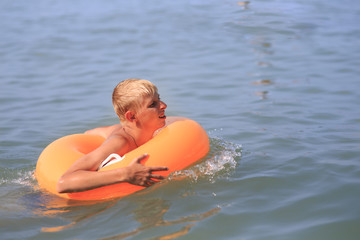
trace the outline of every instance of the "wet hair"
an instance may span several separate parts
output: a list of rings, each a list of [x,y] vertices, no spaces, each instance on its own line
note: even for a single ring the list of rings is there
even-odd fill
[[[141,79],[128,79],[119,83],[114,89],[112,96],[112,100],[115,111],[121,121],[125,121],[125,113],[130,110],[136,113],[140,108],[142,103],[143,97],[153,96],[158,92],[157,88],[154,84],[147,80]]]

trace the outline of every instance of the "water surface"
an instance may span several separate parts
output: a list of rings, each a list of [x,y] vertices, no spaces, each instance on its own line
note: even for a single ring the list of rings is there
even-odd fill
[[[359,104],[360,46],[358,40],[360,36],[360,4],[353,0],[338,1],[260,0],[248,3],[236,1],[121,1],[36,1],[1,1],[0,6],[0,60],[0,137],[0,194],[2,201],[0,209],[0,223],[1,239],[263,239],[357,239],[360,233],[360,187],[360,115]],[[38,157],[47,144],[62,136],[118,122],[111,105],[111,91],[117,83],[125,78],[143,78],[151,80],[158,86],[162,99],[168,104],[167,115],[184,116],[198,121],[208,132],[211,142],[211,151],[203,162],[191,169],[178,172],[158,185],[128,197],[107,202],[91,203],[66,202],[39,190],[33,175]]]

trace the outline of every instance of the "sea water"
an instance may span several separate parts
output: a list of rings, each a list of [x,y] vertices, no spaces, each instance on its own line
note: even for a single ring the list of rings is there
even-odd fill
[[[43,1],[5,0],[0,2],[0,138],[0,239],[277,239],[358,239],[360,234],[360,93],[360,43],[360,3],[354,0],[335,1],[263,0],[245,1],[219,0],[151,1]],[[38,156],[49,143],[62,136],[101,126],[119,123],[111,105],[111,93],[117,82],[129,78],[142,78],[151,80],[158,86],[161,97],[168,105],[167,116],[183,116],[196,120],[205,128],[210,138],[210,152],[202,162],[192,168],[174,173],[162,182],[148,189],[121,199],[102,202],[67,202],[40,190],[33,175]]]

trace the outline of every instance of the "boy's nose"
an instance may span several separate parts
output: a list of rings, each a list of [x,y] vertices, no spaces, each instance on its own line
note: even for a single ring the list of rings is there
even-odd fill
[[[165,102],[161,101],[160,102],[160,108],[162,109],[166,109],[167,108],[167,104]]]

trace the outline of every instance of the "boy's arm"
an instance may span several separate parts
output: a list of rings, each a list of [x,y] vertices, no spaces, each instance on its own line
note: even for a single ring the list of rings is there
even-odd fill
[[[112,153],[122,153],[127,152],[128,148],[127,141],[120,136],[114,136],[106,140],[104,144],[92,152],[82,157],[73,164],[64,174],[59,180],[57,184],[57,191],[60,193],[84,191],[103,186],[122,182],[126,182],[137,185],[144,186],[149,186],[156,182],[153,179],[163,180],[162,176],[152,173],[152,171],[163,171],[168,169],[165,167],[147,167],[141,164],[141,160],[145,159],[148,155],[143,155],[133,160],[129,166],[112,170],[98,172],[96,170],[100,164],[106,157]]]

